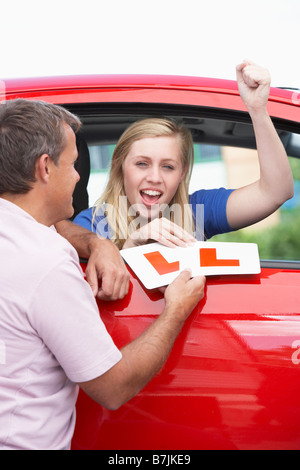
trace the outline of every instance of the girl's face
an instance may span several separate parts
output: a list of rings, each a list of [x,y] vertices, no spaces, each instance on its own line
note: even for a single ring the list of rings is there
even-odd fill
[[[130,206],[139,205],[134,209],[139,212],[140,216],[149,220],[159,215],[159,206],[169,204],[174,196],[179,185],[185,177],[186,169],[182,166],[180,147],[180,141],[178,136],[165,136],[161,137],[156,137],[144,138],[134,142],[123,164],[124,187]]]

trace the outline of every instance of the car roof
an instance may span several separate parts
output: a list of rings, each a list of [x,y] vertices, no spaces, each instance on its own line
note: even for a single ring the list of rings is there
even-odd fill
[[[21,98],[43,100],[65,106],[80,117],[84,125],[84,138],[91,143],[115,143],[129,123],[144,117],[162,116],[179,119],[191,130],[195,142],[211,143],[255,148],[255,140],[251,120],[239,93],[237,81],[202,77],[155,75],[79,75],[75,76],[59,76],[7,79],[0,82],[0,102],[9,99]],[[268,110],[287,150],[291,156],[300,157],[300,146],[298,140],[300,117],[300,93],[294,90],[271,88],[268,105]]]
[[[1,82],[4,89],[6,98],[25,97],[32,99],[42,99],[46,97],[53,102],[60,103],[89,101],[87,102],[97,101],[95,94],[101,93],[101,101],[111,101],[115,102],[119,99],[131,101],[130,95],[135,96],[135,100],[140,101],[152,102],[155,96],[165,103],[169,92],[172,101],[172,92],[176,91],[176,98],[175,103],[186,104],[193,104],[187,97],[189,92],[191,96],[201,92],[204,105],[225,106],[227,103],[229,109],[246,110],[240,98],[236,81],[230,80],[201,77],[156,75],[77,75],[73,76],[61,76],[6,79]],[[271,88],[269,100],[270,105],[289,105],[289,111],[286,117],[300,123],[299,99],[293,99],[296,91],[284,89]],[[277,117],[283,117],[283,113],[274,106],[270,106],[272,116]],[[219,95],[220,103],[209,100],[204,94]],[[220,99],[230,95],[232,100]],[[162,94],[158,95],[160,90]]]

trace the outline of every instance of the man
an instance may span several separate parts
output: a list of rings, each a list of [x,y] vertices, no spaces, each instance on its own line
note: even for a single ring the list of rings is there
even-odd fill
[[[103,300],[115,300],[124,298],[127,294],[129,289],[129,274],[118,249],[116,248],[114,244],[105,238],[101,238],[87,230],[66,220],[58,222],[55,226],[58,232],[68,240],[75,248],[81,258],[88,259],[87,267],[85,272],[87,281],[90,285],[95,296]]]
[[[116,409],[139,392],[164,364],[175,340],[189,314],[203,296],[205,281],[203,277],[190,279],[190,272],[183,272],[165,291],[165,307],[162,313],[142,335],[119,351],[108,334],[100,318],[92,290],[83,277],[75,249],[54,230],[54,225],[72,216],[72,195],[79,176],[74,167],[77,156],[75,133],[80,126],[79,120],[62,108],[45,103],[16,100],[0,105],[0,241],[1,253],[0,276],[1,287],[0,296],[0,449],[69,449],[74,427],[74,411],[78,388],[77,384],[98,403],[111,409]]]

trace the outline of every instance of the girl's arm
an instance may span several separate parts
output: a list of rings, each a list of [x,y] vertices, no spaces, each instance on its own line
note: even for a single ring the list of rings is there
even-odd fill
[[[227,214],[228,222],[232,229],[238,229],[255,223],[265,218],[274,212],[287,200],[293,197],[294,191],[293,177],[285,150],[267,111],[267,104],[270,88],[270,77],[268,71],[249,61],[245,61],[237,67],[237,78],[240,94],[247,108],[252,120],[256,139],[260,169],[260,180],[236,190],[230,195],[227,205]]]

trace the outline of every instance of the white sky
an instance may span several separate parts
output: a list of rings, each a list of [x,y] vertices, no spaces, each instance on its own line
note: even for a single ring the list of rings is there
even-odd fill
[[[273,86],[300,86],[300,0],[61,0],[2,0],[0,8],[0,78],[76,74],[116,74],[121,73],[191,75],[235,79],[235,65],[246,57],[270,69]]]

